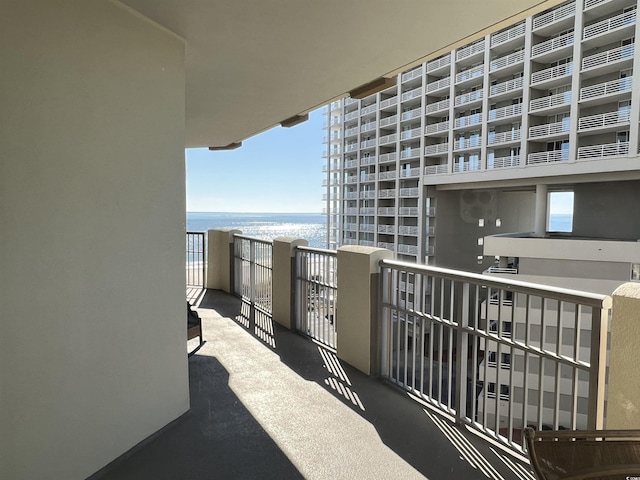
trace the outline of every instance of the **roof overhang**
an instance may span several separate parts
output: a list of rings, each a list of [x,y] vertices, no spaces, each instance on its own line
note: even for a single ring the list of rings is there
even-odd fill
[[[562,0],[315,0],[119,0],[123,4],[184,39],[186,44],[186,147],[230,146],[271,127],[306,114],[310,111],[380,78],[391,78],[403,70],[532,14],[559,4]]]

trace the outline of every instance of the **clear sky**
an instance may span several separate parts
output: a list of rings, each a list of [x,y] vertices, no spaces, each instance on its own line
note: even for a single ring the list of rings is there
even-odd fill
[[[324,192],[321,186],[323,178],[322,168],[326,161],[322,157],[325,150],[323,139],[326,133],[322,126],[326,118],[322,113],[322,108],[310,113],[308,121],[290,128],[276,127],[244,141],[242,146],[236,150],[211,152],[207,149],[186,149],[187,211],[198,212],[262,212],[321,213],[323,206],[321,199]]]

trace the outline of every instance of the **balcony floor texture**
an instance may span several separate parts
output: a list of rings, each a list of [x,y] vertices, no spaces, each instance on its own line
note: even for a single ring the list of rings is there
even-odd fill
[[[201,296],[197,310],[202,318],[205,342],[189,360],[191,410],[174,424],[117,461],[98,479],[184,479],[419,479],[534,479],[528,467],[475,435],[471,434],[383,381],[363,374],[337,359],[334,354],[301,335],[268,321],[253,325],[242,318],[242,305],[239,299],[218,291],[208,290]],[[188,347],[197,347],[197,340],[190,340]]]

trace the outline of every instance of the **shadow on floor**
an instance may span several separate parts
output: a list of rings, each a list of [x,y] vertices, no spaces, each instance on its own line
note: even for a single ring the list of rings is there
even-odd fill
[[[121,461],[98,478],[110,480],[119,480],[240,479],[303,479],[301,474],[242,404],[228,386],[229,374],[214,357],[194,355],[189,361],[191,411],[174,425],[129,457]]]

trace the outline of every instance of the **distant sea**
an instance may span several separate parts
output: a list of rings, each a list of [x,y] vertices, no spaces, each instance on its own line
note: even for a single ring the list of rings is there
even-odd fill
[[[200,232],[212,229],[232,228],[242,231],[243,235],[269,240],[282,236],[302,238],[308,240],[310,247],[321,248],[326,248],[326,216],[321,214],[305,213],[236,213],[214,212],[187,212],[187,231]]]
[[[549,219],[549,231],[554,232],[572,232],[572,227],[573,215],[569,214],[550,214]]]

